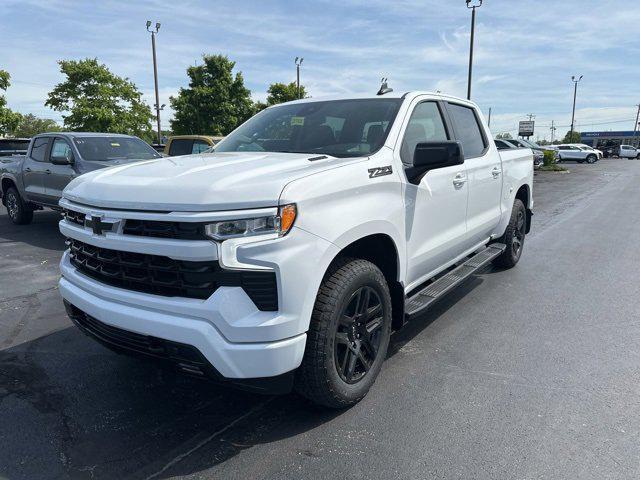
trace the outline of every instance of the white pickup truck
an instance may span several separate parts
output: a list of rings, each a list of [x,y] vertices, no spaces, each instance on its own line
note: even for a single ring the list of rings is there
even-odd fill
[[[477,105],[467,101],[434,93],[411,92],[332,100],[307,99],[267,108],[234,131],[211,153],[153,160],[95,171],[75,178],[63,192],[60,230],[68,239],[68,248],[61,261],[60,290],[70,317],[83,331],[113,349],[164,360],[193,375],[224,380],[258,391],[283,392],[293,388],[316,403],[335,408],[349,406],[364,397],[381,369],[392,331],[489,262],[512,268],[520,258],[531,221],[533,164],[530,150],[497,151]]]

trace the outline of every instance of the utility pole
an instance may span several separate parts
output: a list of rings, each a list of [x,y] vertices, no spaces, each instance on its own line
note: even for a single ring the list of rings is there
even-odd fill
[[[297,81],[296,79],[297,89],[297,96],[299,100],[301,98],[300,77],[300,68],[304,59],[302,58],[296,57],[294,61],[296,66],[296,75]]]
[[[488,127],[492,126],[491,125],[491,117],[492,109],[490,106],[488,114]]]
[[[152,46],[153,62],[154,75],[155,93],[155,105],[157,121],[157,140],[158,144],[162,143],[160,112],[161,108],[159,100],[158,80],[157,69],[156,48],[155,37],[157,34],[161,25],[158,21],[155,25],[155,28],[150,29],[152,22],[147,20],[146,25],[147,31],[151,33]]]
[[[471,89],[472,75],[473,57],[475,28],[476,8],[482,7],[483,0],[478,0],[480,3],[471,5],[472,0],[466,0],[466,4],[467,8],[472,9],[471,29],[470,40],[469,62],[468,73],[468,78],[467,99],[470,100],[471,98]]]
[[[552,120],[550,129],[551,131],[551,144],[553,144],[554,140],[554,139],[556,128],[554,125],[554,121]]]
[[[531,113],[526,115],[524,115],[528,117],[529,121],[531,121],[535,118],[535,114],[531,114]]]
[[[574,132],[575,116],[576,97],[577,95],[577,86],[583,77],[583,75],[580,75],[580,77],[576,79],[575,75],[571,77],[572,81],[574,84],[574,92],[573,101],[572,118],[571,123],[570,134],[569,139],[572,140],[573,132]]]
[[[636,138],[636,134],[640,125],[639,123],[640,117],[640,104],[637,105],[638,109],[638,110],[636,118],[634,125],[634,131],[632,139],[632,144],[635,144]],[[640,143],[635,146],[640,146]]]

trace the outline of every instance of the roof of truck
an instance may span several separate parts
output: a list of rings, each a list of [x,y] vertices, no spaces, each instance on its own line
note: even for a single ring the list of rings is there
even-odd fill
[[[366,94],[355,94],[319,97],[310,97],[292,101],[286,103],[298,103],[318,101],[348,100],[353,99],[373,99],[394,98],[396,99],[421,95],[426,95],[466,102],[467,103],[474,103],[466,99],[438,92],[426,91],[417,91],[394,91],[381,95],[377,95],[376,93]]]
[[[36,135],[38,136],[42,136],[57,135],[75,137],[116,137],[114,136],[121,137],[133,137],[129,135],[117,133],[111,133],[89,132],[47,132]]]

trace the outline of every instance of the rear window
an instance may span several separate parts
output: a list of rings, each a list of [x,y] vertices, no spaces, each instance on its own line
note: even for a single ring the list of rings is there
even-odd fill
[[[45,157],[47,146],[49,141],[49,137],[39,137],[34,140],[34,144],[31,150],[31,156],[34,160],[43,162],[45,161]]]
[[[477,118],[473,109],[465,106],[450,103],[448,107],[456,127],[456,135],[458,139],[462,144],[463,148],[464,158],[471,158],[481,156],[485,149],[486,145],[484,137]]]
[[[175,139],[171,141],[169,152],[169,155],[172,156],[187,155],[191,154],[193,149],[194,143],[194,139]]]
[[[78,137],[74,138],[74,142],[83,160],[94,161],[127,160],[144,160],[158,158],[162,156],[154,150],[150,145],[138,138],[132,137],[122,137],[114,136],[112,137]]]

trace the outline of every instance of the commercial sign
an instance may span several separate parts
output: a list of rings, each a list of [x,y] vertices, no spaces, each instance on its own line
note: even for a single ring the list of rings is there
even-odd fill
[[[520,121],[519,124],[519,131],[518,135],[520,136],[527,137],[532,136],[534,133],[534,128],[535,122],[533,121]]]

